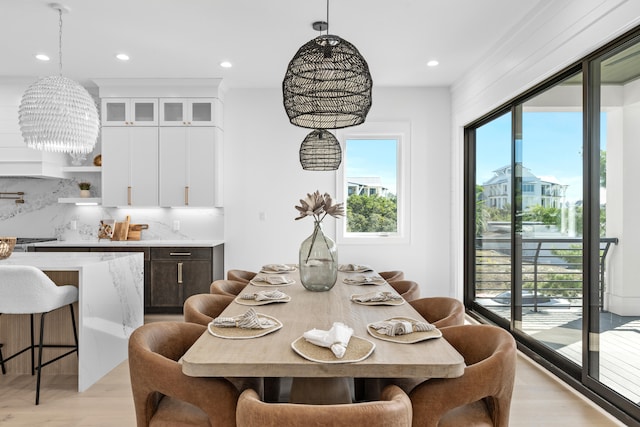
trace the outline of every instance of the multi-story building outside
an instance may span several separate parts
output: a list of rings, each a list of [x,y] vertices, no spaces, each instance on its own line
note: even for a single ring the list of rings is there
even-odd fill
[[[389,189],[383,186],[380,177],[349,177],[347,180],[348,197],[354,194],[359,195],[369,195],[367,196],[377,195],[381,197],[387,197],[389,194]]]
[[[547,176],[537,177],[527,168],[522,166],[522,209],[526,210],[534,206],[539,205],[546,208],[561,208],[565,200],[567,185],[560,184],[556,178],[552,176]],[[511,166],[505,166],[493,171],[494,175],[491,179],[483,183],[483,190],[482,197],[485,201],[485,206],[500,209],[505,209],[510,205],[511,197]]]

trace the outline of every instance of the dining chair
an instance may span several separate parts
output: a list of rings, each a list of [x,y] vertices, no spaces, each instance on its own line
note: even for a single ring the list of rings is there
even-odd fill
[[[409,302],[418,299],[420,296],[420,290],[419,286],[416,282],[407,280],[396,280],[398,281],[389,282],[389,284],[396,292],[402,296],[405,301]]]
[[[210,286],[210,294],[217,294],[229,296],[234,298],[246,287],[248,283],[231,280],[215,280]]]
[[[0,314],[30,314],[30,345],[5,358],[1,358],[2,373],[5,374],[5,363],[29,350],[31,354],[31,373],[33,376],[37,370],[35,405],[39,405],[42,368],[60,359],[78,351],[78,338],[73,303],[78,301],[78,288],[71,285],[57,286],[42,270],[31,266],[10,265],[0,267]],[[69,307],[74,337],[74,344],[52,344],[44,343],[45,323],[46,315],[65,306]],[[43,362],[43,348],[71,348],[69,350],[48,360]],[[34,340],[35,333],[34,324],[34,314],[40,314],[39,340],[37,345]],[[38,347],[38,359],[37,366],[35,366],[35,351]]]
[[[465,313],[464,303],[454,298],[448,297],[425,297],[427,298],[416,299],[408,302],[422,317],[438,329],[450,326],[464,325]],[[381,389],[389,384],[394,384],[400,386],[407,394],[410,390],[425,379],[419,378],[354,378],[354,390],[356,401],[373,400],[378,398]]]
[[[411,403],[405,393],[399,388],[395,386],[390,386],[383,391],[379,401],[347,404],[316,405],[284,403],[266,403],[260,400],[258,394],[253,390],[249,389],[244,391],[239,398],[236,413],[237,427],[296,427],[305,425],[319,427],[355,427],[359,426],[374,427],[392,426],[397,427],[407,427],[412,425],[412,414]]]
[[[179,360],[190,347],[206,330],[205,326],[190,323],[174,322],[152,322],[139,327],[131,334],[128,347],[130,376],[137,423],[138,427],[154,425],[171,426],[235,426],[235,410],[240,391],[229,381],[223,378],[190,377],[183,374]]]
[[[184,317],[184,321],[204,325],[208,325],[212,320],[220,315],[224,310],[234,299],[233,297],[220,294],[193,294],[185,300],[183,309]]]
[[[256,276],[256,272],[249,271],[236,269],[232,269],[227,271],[227,280],[231,280],[239,282],[247,283]]]
[[[389,283],[400,280],[404,280],[404,274],[402,271],[396,270],[398,271],[388,271],[378,272],[378,275],[382,277],[383,279]]]
[[[426,320],[438,328],[460,325],[464,324],[465,312],[464,304],[460,300],[450,297],[428,297],[409,301],[409,304]]]
[[[492,325],[475,324],[448,327],[442,329],[443,337],[464,357],[466,365],[463,375],[457,378],[429,379],[416,386],[409,394],[413,409],[413,425],[424,427],[482,426],[499,427],[507,427],[509,423],[510,409],[516,369],[516,343],[510,333],[503,329]]]

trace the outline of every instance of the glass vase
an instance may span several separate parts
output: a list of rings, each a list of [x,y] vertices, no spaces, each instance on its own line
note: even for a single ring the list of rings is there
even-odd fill
[[[337,278],[338,265],[337,252],[337,246],[333,240],[324,234],[322,227],[320,222],[314,222],[314,229],[312,234],[305,240],[301,243],[299,254],[299,267],[300,278],[303,285],[307,290],[314,291],[328,291],[335,285]]]

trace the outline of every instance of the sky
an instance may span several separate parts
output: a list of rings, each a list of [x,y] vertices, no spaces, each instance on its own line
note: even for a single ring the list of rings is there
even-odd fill
[[[396,186],[397,160],[396,145],[397,141],[393,139],[348,139],[346,144],[345,167],[345,173],[347,177],[380,177],[382,181],[382,185],[388,188],[392,194],[396,194]]]
[[[525,112],[523,113],[522,152],[522,164],[538,177],[553,176],[562,184],[568,185],[567,194],[567,201],[582,200],[582,112]],[[477,147],[477,183],[482,184],[491,178],[494,170],[510,164],[511,114],[509,113],[479,128],[476,133]],[[606,135],[605,120],[601,120],[602,126],[601,135]],[[600,141],[606,141],[603,136]]]

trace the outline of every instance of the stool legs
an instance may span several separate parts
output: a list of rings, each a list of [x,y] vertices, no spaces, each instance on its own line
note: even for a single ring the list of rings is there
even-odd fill
[[[6,370],[4,362],[4,359],[2,353],[2,348],[3,344],[0,343],[0,365],[2,372],[3,375],[6,374]]]

